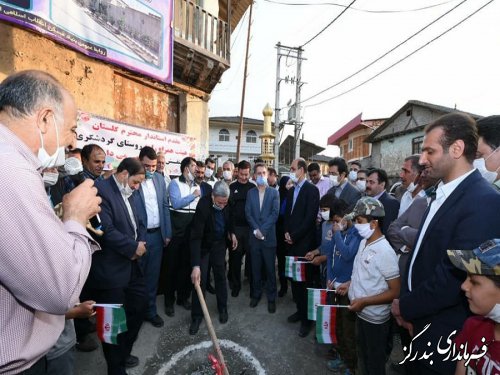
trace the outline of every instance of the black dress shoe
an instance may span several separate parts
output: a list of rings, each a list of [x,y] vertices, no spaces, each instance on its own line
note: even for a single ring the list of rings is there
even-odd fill
[[[303,323],[305,322],[301,323],[298,335],[300,336],[298,337],[306,337],[309,333],[311,329],[311,324],[309,323]]]
[[[287,319],[288,322],[291,323],[295,323],[299,321],[300,321],[300,317],[298,312],[293,313],[295,314],[290,315]]]
[[[278,291],[278,296],[280,297],[284,297],[287,293],[287,288],[280,288],[279,293]]]
[[[226,308],[219,313],[219,320],[221,324],[223,324],[227,323],[228,319],[228,313]]]
[[[172,305],[166,305],[165,308],[165,314],[170,317],[173,317],[175,315],[174,306]]]
[[[125,368],[129,368],[136,367],[139,363],[139,358],[133,355],[130,355],[126,358],[125,363]]]
[[[191,323],[189,329],[189,333],[190,335],[194,335],[199,331],[199,327],[201,323],[202,318],[194,318]]]
[[[158,328],[163,326],[164,325],[164,321],[158,314],[153,317],[148,319],[145,319],[150,322],[153,326]]]
[[[209,283],[208,282],[206,289],[207,292],[211,294],[215,294],[216,292],[214,287]]]
[[[253,298],[252,298],[249,305],[251,308],[255,308],[258,304],[259,303],[259,299]]]
[[[276,311],[276,305],[275,301],[269,301],[268,304],[268,312],[271,313],[275,313]]]
[[[240,291],[235,289],[231,291],[231,296],[234,297],[238,297]]]
[[[98,342],[96,340],[95,341],[91,335],[86,335],[82,340],[77,343],[75,347],[79,351],[86,352],[90,352],[96,350],[99,346]]]

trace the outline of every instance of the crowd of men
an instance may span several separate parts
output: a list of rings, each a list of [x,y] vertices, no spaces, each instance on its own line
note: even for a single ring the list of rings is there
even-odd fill
[[[446,255],[447,249],[472,249],[489,239],[500,238],[499,216],[500,208],[500,115],[476,120],[459,112],[443,116],[427,126],[421,154],[405,157],[400,174],[401,184],[394,195],[388,193],[390,179],[384,169],[368,167],[336,157],[328,163],[328,175],[323,175],[319,165],[299,158],[291,163],[290,172],[282,176],[261,161],[225,161],[219,171],[213,158],[200,161],[188,156],[180,164],[181,176],[171,178],[167,171],[168,157],[147,146],[137,154],[122,160],[115,170],[104,171],[106,151],[96,144],[86,144],[81,150],[75,148],[76,108],[73,98],[51,75],[38,71],[23,71],[6,78],[0,85],[0,148],[6,181],[2,204],[0,244],[0,374],[73,374],[75,347],[86,352],[98,348],[92,337],[94,303],[123,304],[128,330],[118,335],[117,344],[101,343],[109,374],[126,374],[126,368],[136,366],[140,360],[130,353],[144,320],[159,328],[165,323],[158,313],[157,295],[162,293],[167,318],[176,315],[176,305],[192,312],[189,334],[196,335],[204,317],[194,285],[216,295],[220,324],[228,322],[228,285],[232,298],[239,298],[245,276],[249,282],[250,296],[249,307],[254,309],[265,295],[268,313],[275,314],[277,298],[286,296],[290,280],[285,277],[285,256],[298,256],[308,260],[305,281],[291,281],[291,290],[297,311],[287,318],[290,323],[300,323],[298,335],[306,338],[314,322],[308,319],[307,288],[327,288],[335,291],[332,303],[350,307],[338,310],[337,321],[338,342],[326,367],[336,373],[384,374],[396,320],[404,346],[421,353],[455,330],[459,331],[470,313],[461,286],[468,274],[454,267]],[[454,374],[456,362],[443,360],[436,351],[423,360],[408,361],[401,370],[411,374]]]

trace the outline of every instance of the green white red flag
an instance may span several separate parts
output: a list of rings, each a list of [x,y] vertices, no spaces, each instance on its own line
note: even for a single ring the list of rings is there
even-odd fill
[[[316,317],[317,305],[327,305],[327,297],[328,289],[318,289],[308,288],[308,319],[315,321]]]
[[[300,282],[306,281],[306,264],[311,263],[309,262],[299,261],[295,261],[293,264],[293,275],[292,279],[295,281]]]
[[[96,327],[99,340],[106,343],[114,344],[118,344],[117,339],[118,334],[122,333],[127,331],[127,326],[125,310],[121,305],[105,304],[96,304],[94,307],[96,311]]]
[[[337,344],[336,329],[336,321],[337,307],[329,305],[317,305],[316,328],[316,336],[319,343],[331,344]]]
[[[296,256],[286,256],[285,259],[286,263],[285,264],[285,277],[293,278],[294,270],[293,263],[294,265],[295,261],[300,257]]]

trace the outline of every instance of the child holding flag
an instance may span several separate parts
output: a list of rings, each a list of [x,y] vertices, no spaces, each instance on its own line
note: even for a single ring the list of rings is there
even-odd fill
[[[381,229],[385,213],[383,205],[376,199],[371,197],[363,197],[357,203],[352,213],[348,215],[348,219],[355,219],[355,227],[361,237],[363,237],[354,261],[353,270],[348,292],[350,303],[349,309],[357,313],[356,326],[356,340],[358,367],[363,375],[385,375],[385,369],[387,341],[390,333],[390,312],[392,300],[399,295],[400,285],[399,269],[397,257],[389,243],[382,234]],[[346,290],[347,283],[336,289],[341,293]]]
[[[495,239],[484,243],[474,250],[448,250],[448,255],[454,266],[468,273],[467,278],[461,286],[467,298],[471,312],[480,316],[472,316],[466,320],[462,330],[455,339],[455,345],[458,350],[463,343],[469,355],[457,363],[455,375],[470,374],[498,374],[500,370],[500,239]],[[476,354],[479,359],[473,359],[471,354]],[[486,351],[484,355],[477,355]]]
[[[362,239],[357,230],[352,224],[352,221],[343,219],[347,212],[348,204],[343,200],[337,199],[332,202],[330,209],[330,219],[332,223],[332,227],[330,235],[330,245],[326,247],[327,261],[327,288],[336,290],[337,294],[336,303],[340,305],[349,305],[350,303],[347,293],[348,282],[351,280],[354,260]],[[356,365],[355,320],[355,314],[347,309],[343,308],[338,308],[336,318],[336,334],[338,342],[338,350],[341,357],[328,361],[327,368],[333,371],[346,370],[345,373],[354,373]]]

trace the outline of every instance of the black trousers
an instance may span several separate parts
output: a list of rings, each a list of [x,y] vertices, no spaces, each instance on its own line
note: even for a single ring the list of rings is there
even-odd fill
[[[200,268],[201,275],[200,276],[201,289],[205,298],[206,285],[209,267],[213,270],[218,311],[220,312],[227,309],[227,285],[225,267],[226,244],[224,240],[214,242],[209,252],[201,257]],[[196,290],[193,287],[192,296],[192,309],[191,313],[192,319],[202,318],[203,314]]]
[[[127,331],[118,335],[117,339],[118,343],[117,345],[105,343],[101,343],[108,368],[108,375],[126,375],[125,366],[125,360],[130,355],[132,348],[144,319],[147,303],[147,296],[145,280],[135,260],[133,267],[130,281],[126,287],[109,289],[92,289],[92,293],[94,300],[98,303],[117,303],[122,304],[125,310],[127,322]]]
[[[276,225],[276,229],[277,243],[276,252],[278,267],[278,273],[280,285],[280,288],[286,291],[288,288],[288,281],[285,275],[285,267],[286,259],[285,257],[288,253],[288,245],[284,241],[284,230],[283,226],[282,219],[279,219]]]
[[[299,315],[301,322],[305,324],[309,324],[310,322],[307,317],[307,305],[308,301],[307,296],[307,288],[313,288],[313,266],[307,263],[306,268],[306,281],[302,282],[292,281],[292,294],[296,304],[297,311]]]
[[[250,228],[246,227],[235,227],[234,229],[235,235],[238,241],[238,246],[235,250],[229,249],[229,260],[228,279],[231,290],[240,292],[241,288],[241,277],[242,259],[244,255],[246,255],[245,268],[245,273],[248,273],[248,278],[249,278],[251,293],[253,289],[252,285],[250,260],[249,237]]]
[[[164,288],[165,306],[172,306],[176,300],[176,291],[177,293],[177,302],[180,304],[188,299],[192,289],[192,284],[190,278],[190,251],[188,234],[181,237],[174,236],[165,251],[166,265],[166,283]]]

